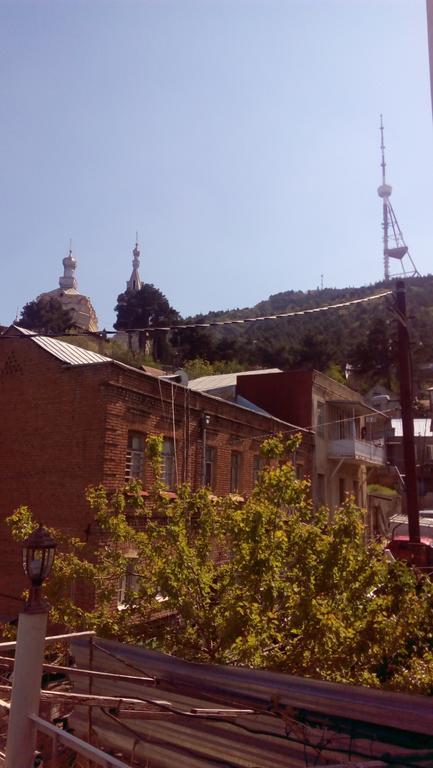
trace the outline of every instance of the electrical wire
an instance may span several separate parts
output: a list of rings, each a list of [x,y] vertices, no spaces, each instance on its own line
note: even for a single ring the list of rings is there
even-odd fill
[[[382,292],[365,297],[323,306],[264,316],[190,323],[186,323],[169,325],[122,329],[126,333],[146,332],[151,333],[164,331],[164,332],[197,328],[205,328],[218,327],[230,325],[239,325],[258,322],[288,318],[327,311],[334,309],[340,309],[358,304],[369,302],[392,295],[392,290]],[[116,330],[104,330],[100,332],[91,332],[89,331],[71,335],[67,333],[52,335],[32,332],[23,335],[39,336],[49,338],[56,338],[74,336],[90,336],[102,338],[119,332]],[[10,337],[3,334],[0,339],[4,340]]]

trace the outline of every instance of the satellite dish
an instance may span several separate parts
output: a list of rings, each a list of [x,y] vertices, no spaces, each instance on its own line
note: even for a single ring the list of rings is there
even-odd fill
[[[184,369],[177,369],[179,370],[175,371],[174,376],[176,376],[176,380],[181,384],[185,386],[187,386],[189,381],[188,375]]]

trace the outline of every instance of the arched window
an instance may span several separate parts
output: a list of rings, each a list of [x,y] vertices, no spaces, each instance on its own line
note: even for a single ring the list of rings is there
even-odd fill
[[[136,432],[129,432],[128,437],[128,446],[126,455],[125,474],[125,480],[136,479],[142,480],[144,463],[145,441],[145,437],[142,433]]]

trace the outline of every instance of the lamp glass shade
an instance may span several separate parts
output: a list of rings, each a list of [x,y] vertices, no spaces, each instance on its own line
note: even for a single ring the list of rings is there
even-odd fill
[[[40,586],[50,573],[53,564],[56,546],[56,542],[50,535],[47,530],[40,525],[23,543],[23,567],[26,574],[34,586]]]

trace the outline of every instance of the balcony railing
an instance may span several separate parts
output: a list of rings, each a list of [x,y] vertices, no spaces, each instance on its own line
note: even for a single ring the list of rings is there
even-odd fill
[[[351,460],[355,462],[362,462],[375,465],[382,465],[386,463],[386,456],[384,444],[358,439],[335,439],[330,441],[328,445],[328,454],[329,458]]]

